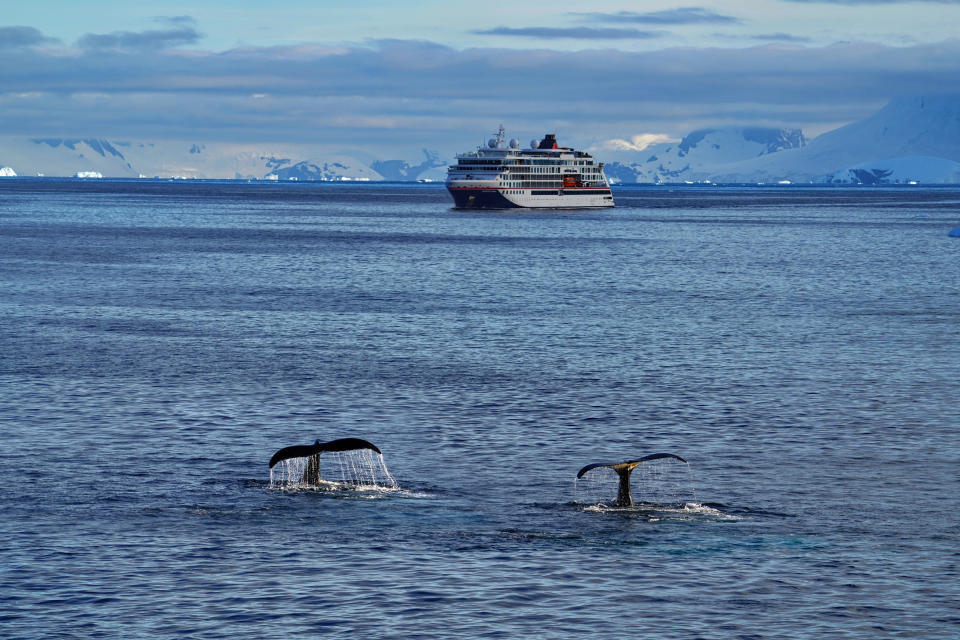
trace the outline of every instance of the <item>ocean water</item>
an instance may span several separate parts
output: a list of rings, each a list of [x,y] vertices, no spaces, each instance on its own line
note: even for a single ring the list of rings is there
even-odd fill
[[[960,241],[947,233],[960,224],[960,189],[625,187],[615,190],[617,209],[599,212],[453,211],[447,193],[436,185],[363,185],[107,182],[4,179],[0,187],[0,632],[3,638],[245,638],[326,636],[364,638],[955,638],[960,636]],[[377,444],[398,488],[283,489],[271,485],[267,460],[281,447],[356,436]],[[684,457],[666,501],[613,510],[584,499],[574,476],[586,463],[627,460],[662,451]],[[661,475],[634,476],[658,491]]]

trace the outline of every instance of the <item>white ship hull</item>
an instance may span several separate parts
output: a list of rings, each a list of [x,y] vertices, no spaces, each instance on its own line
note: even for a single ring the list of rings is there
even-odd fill
[[[501,189],[496,187],[486,188],[458,185],[454,182],[447,181],[447,188],[453,197],[456,208],[561,208],[565,209],[578,208],[609,208],[615,205],[609,188],[584,189],[580,188],[562,189]]]

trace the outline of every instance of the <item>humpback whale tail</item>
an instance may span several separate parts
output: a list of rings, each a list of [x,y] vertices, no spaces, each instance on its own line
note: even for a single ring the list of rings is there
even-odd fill
[[[614,505],[620,507],[628,507],[634,504],[631,491],[630,476],[636,467],[646,462],[661,459],[675,459],[686,464],[686,460],[676,455],[667,453],[657,453],[633,460],[616,463],[595,463],[584,466],[577,474],[577,479],[579,479],[590,470],[601,467],[610,468],[619,475],[618,495]]]
[[[357,450],[372,450],[378,454],[382,454],[381,450],[373,444],[365,440],[357,438],[343,438],[327,442],[321,442],[317,440],[311,445],[296,445],[283,448],[277,451],[270,459],[269,465],[271,469],[280,462],[296,458],[307,458],[306,466],[302,472],[301,483],[314,485],[319,483],[321,479],[320,456],[325,452],[343,452]]]
[[[280,449],[270,458],[269,465],[270,469],[279,462],[290,458],[307,457],[320,454],[324,452],[335,452],[362,449],[370,449],[379,454],[382,453],[378,447],[365,440],[357,438],[343,438],[324,443],[317,440],[311,445],[296,445]]]

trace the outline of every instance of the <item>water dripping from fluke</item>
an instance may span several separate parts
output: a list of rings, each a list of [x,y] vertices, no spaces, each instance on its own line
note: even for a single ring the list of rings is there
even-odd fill
[[[298,445],[284,448],[276,452],[270,460],[270,488],[284,490],[353,490],[392,491],[400,488],[387,468],[381,450],[368,441],[357,438],[344,438],[323,443],[318,440],[311,445]]]
[[[592,463],[580,469],[575,480],[575,503],[589,510],[607,511],[612,510],[645,512],[668,510],[688,511],[702,506],[697,503],[689,463],[679,456],[667,453],[656,453],[636,459],[612,463]],[[634,471],[639,468],[639,472],[634,478]]]

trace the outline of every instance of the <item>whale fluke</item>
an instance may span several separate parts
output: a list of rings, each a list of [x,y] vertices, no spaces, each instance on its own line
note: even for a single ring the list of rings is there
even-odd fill
[[[286,447],[279,450],[272,456],[269,462],[269,467],[271,468],[281,461],[292,458],[307,457],[315,454],[318,450],[316,445],[298,445]]]
[[[320,454],[326,451],[335,452],[362,449],[370,449],[379,454],[382,453],[378,447],[365,440],[357,438],[343,438],[324,443],[317,440],[311,445],[296,445],[283,448],[277,451],[270,459],[269,466],[271,468],[281,461],[292,458],[308,457]]]
[[[577,474],[577,478],[580,478],[589,470],[600,467],[608,467],[617,470],[616,467],[620,467],[626,465],[631,465],[631,469],[644,462],[658,459],[669,458],[673,458],[685,463],[688,461],[676,455],[667,453],[658,453],[649,455],[639,459],[617,463],[596,463],[590,464],[582,468]]]
[[[577,474],[578,479],[590,470],[601,467],[611,468],[619,475],[618,495],[614,506],[625,507],[634,505],[630,485],[630,477],[633,469],[645,462],[659,459],[670,458],[686,463],[686,460],[676,455],[667,453],[656,453],[634,460],[615,463],[593,463],[582,468]]]

